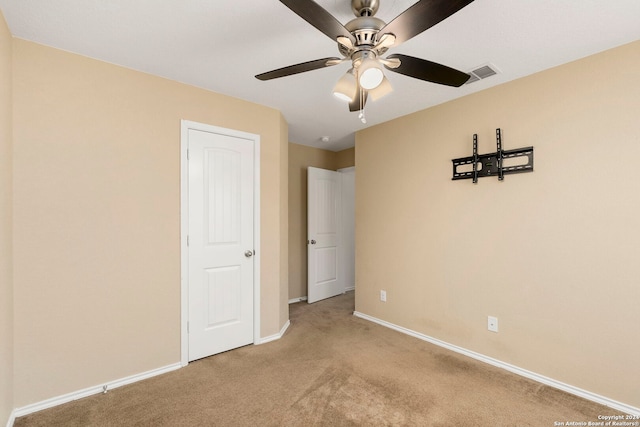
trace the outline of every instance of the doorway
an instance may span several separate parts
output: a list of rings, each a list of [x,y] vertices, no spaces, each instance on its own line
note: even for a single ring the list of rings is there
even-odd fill
[[[307,261],[308,265],[307,290],[307,301],[311,303],[338,295],[355,288],[355,167],[334,171],[310,167],[306,170],[308,174],[307,203]]]

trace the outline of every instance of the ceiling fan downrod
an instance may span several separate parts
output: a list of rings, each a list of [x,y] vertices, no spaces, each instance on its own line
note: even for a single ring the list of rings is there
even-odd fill
[[[379,7],[379,0],[351,0],[352,11],[353,11],[356,17],[360,17],[371,16],[375,15]]]

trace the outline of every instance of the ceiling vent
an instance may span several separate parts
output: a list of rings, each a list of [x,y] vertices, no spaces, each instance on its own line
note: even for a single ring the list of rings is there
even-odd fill
[[[498,68],[491,64],[486,64],[470,71],[467,73],[472,77],[464,84],[469,84],[479,80],[487,78],[494,75],[498,74]]]

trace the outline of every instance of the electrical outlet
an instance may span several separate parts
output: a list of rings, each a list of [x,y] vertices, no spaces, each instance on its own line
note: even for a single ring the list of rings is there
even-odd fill
[[[380,293],[380,301],[385,302],[386,302],[387,296],[386,292],[385,290],[381,290]]]
[[[488,316],[488,321],[487,326],[489,331],[496,332],[497,334],[498,330],[498,320],[497,318],[492,316]]]

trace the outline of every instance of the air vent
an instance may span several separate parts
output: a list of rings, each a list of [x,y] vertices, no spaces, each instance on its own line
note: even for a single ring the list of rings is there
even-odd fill
[[[491,64],[486,64],[470,71],[467,73],[472,77],[464,84],[469,84],[479,80],[487,78],[494,75],[498,74],[498,68]]]

